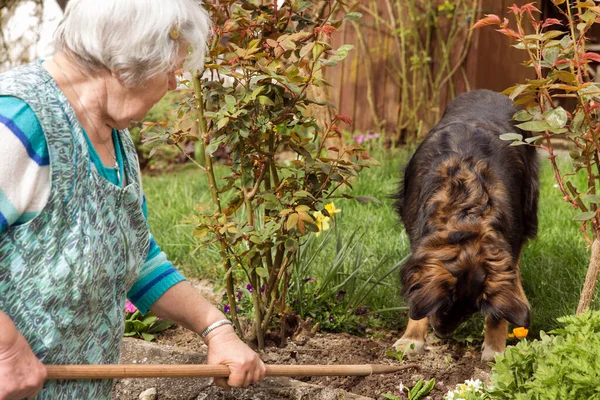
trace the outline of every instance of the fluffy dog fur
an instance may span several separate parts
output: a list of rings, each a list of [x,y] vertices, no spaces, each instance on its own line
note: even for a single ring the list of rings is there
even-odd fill
[[[438,336],[448,336],[470,315],[480,310],[486,317],[486,330],[482,359],[491,361],[495,352],[504,352],[508,323],[528,327],[530,320],[529,305],[521,284],[519,269],[519,259],[523,244],[537,233],[538,164],[535,148],[528,146],[512,146],[497,136],[509,132],[518,132],[528,137],[510,122],[516,110],[507,97],[488,90],[479,90],[458,96],[448,107],[440,122],[424,139],[406,166],[403,181],[395,204],[409,236],[412,254],[401,271],[403,293],[409,300],[409,323],[404,335],[394,346],[405,349],[411,343],[417,351],[422,350],[429,323]]]

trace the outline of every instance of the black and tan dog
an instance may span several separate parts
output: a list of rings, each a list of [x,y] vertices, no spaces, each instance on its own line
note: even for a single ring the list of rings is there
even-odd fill
[[[504,352],[508,325],[528,327],[530,322],[529,305],[521,284],[519,269],[520,253],[526,240],[535,236],[537,231],[538,163],[535,148],[528,146],[510,146],[510,142],[499,139],[499,135],[510,132],[518,132],[528,137],[510,122],[516,110],[507,97],[488,90],[479,90],[458,96],[448,107],[438,125],[428,134],[406,166],[403,183],[395,204],[409,236],[412,252],[401,273],[404,294],[409,300],[409,322],[403,337],[393,345],[398,349],[406,349],[409,344],[416,351],[422,351],[429,324],[442,337],[448,336],[468,317],[478,311],[484,314],[486,327],[482,360],[492,360],[495,352]]]

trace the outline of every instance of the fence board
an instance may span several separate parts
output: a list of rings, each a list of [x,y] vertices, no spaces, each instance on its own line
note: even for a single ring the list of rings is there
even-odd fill
[[[397,131],[399,103],[401,96],[401,89],[395,81],[395,74],[385,56],[392,47],[394,38],[390,36],[379,36],[375,29],[375,18],[363,12],[363,17],[359,21],[366,46],[366,51],[370,52],[372,61],[370,66],[354,27],[347,21],[334,36],[332,45],[336,48],[343,44],[353,44],[355,48],[344,62],[326,72],[326,77],[336,89],[331,91],[332,102],[336,105],[338,113],[349,115],[354,120],[354,130],[361,132],[379,130],[385,130],[386,134],[393,134]],[[470,89],[486,88],[497,91],[501,91],[531,75],[527,68],[521,65],[525,58],[523,52],[511,47],[509,39],[499,34],[491,26],[474,31],[470,50],[463,65],[468,81],[468,86],[464,81],[463,74],[458,73],[453,80],[456,95]],[[528,0],[481,0],[478,18],[490,13],[496,14],[502,17],[507,16],[507,7],[514,3],[521,5],[528,3]],[[371,73],[374,105],[376,115],[375,119],[368,102],[367,89],[367,78]],[[440,94],[439,108],[443,109],[452,96],[447,89]],[[380,17],[387,18],[388,12],[384,0],[378,0],[377,10]],[[375,123],[378,117],[380,121],[380,127]],[[539,5],[543,0],[537,0]]]

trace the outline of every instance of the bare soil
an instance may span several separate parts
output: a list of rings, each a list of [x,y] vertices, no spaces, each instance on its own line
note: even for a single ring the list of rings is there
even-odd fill
[[[373,399],[382,399],[382,394],[389,393],[398,395],[398,385],[402,383],[411,387],[420,379],[436,379],[436,385],[430,396],[434,399],[441,399],[445,393],[466,379],[480,379],[488,382],[490,367],[481,361],[479,348],[467,347],[452,341],[442,341],[430,335],[426,353],[407,356],[403,362],[420,365],[420,370],[406,370],[399,373],[375,375],[364,377],[323,377],[299,378],[300,381],[342,390]],[[375,338],[363,338],[345,334],[318,333],[313,337],[301,342],[290,341],[284,348],[268,347],[261,356],[267,364],[399,364],[400,362],[385,355],[395,341],[400,336],[401,332],[383,332]],[[205,352],[205,346],[195,333],[188,331],[180,326],[165,332],[156,340],[160,344],[171,345],[193,352]]]
[[[321,377],[299,378],[303,383],[287,378],[268,379],[253,387],[226,392],[210,384],[209,379],[169,379],[121,380],[117,382],[114,400],[136,400],[143,390],[153,387],[158,390],[157,400],[185,399],[217,399],[221,400],[236,399],[294,400],[347,399],[383,399],[382,395],[387,393],[399,395],[398,388],[400,383],[412,387],[418,380],[435,378],[436,384],[430,395],[432,399],[441,400],[446,392],[467,379],[479,379],[489,383],[490,367],[481,361],[479,347],[466,346],[453,340],[443,341],[432,335],[427,337],[426,353],[407,355],[402,362],[385,355],[402,333],[397,331],[371,332],[368,338],[359,337],[343,333],[317,333],[311,337],[304,334],[296,335],[282,348],[271,343],[260,357],[268,364],[399,364],[403,363],[418,364],[419,370],[409,369],[393,374],[385,374],[362,377]],[[153,345],[139,340],[125,340],[123,348],[121,363],[145,363],[168,364],[206,363],[206,347],[198,335],[179,325],[160,334]],[[192,284],[208,299],[216,302],[209,283],[193,280]]]

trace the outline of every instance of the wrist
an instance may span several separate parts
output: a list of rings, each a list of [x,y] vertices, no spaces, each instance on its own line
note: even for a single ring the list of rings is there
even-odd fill
[[[232,324],[225,324],[217,327],[212,330],[206,335],[202,338],[207,346],[211,343],[231,340],[234,338],[239,339],[234,329]]]

